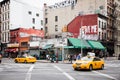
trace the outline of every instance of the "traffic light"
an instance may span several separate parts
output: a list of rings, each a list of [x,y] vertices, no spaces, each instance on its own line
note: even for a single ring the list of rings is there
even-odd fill
[[[62,28],[62,32],[67,32],[68,30],[67,31],[67,26],[65,26]]]

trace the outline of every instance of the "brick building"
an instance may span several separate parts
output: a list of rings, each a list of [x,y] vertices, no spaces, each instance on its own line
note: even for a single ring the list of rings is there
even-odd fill
[[[7,53],[9,52],[10,53],[14,53],[18,54],[19,53],[27,50],[28,51],[30,46],[30,42],[39,42],[43,37],[44,39],[44,31],[42,30],[40,30],[32,28],[26,29],[28,28],[16,28],[18,29],[14,29],[10,31],[10,36],[11,34],[10,39],[10,43],[7,44],[7,46],[4,51]],[[38,45],[38,43],[35,44]],[[9,53],[8,56],[10,55]]]

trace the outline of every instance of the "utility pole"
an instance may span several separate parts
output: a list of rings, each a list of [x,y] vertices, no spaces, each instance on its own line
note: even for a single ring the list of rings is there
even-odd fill
[[[81,16],[80,27],[80,33],[81,45],[81,56],[83,56],[83,53],[82,44],[83,46],[82,42],[83,38],[82,40],[82,30],[83,20],[83,16]]]

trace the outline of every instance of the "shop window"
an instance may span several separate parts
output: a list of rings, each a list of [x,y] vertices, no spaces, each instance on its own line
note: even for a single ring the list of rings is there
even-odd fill
[[[28,43],[26,42],[21,42],[21,47],[28,47]]]

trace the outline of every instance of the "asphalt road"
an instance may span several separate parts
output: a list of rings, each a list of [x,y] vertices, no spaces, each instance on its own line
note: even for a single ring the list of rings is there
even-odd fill
[[[72,67],[72,64],[55,63],[42,63],[38,62],[34,64],[30,64],[18,63],[17,64],[9,60],[10,61],[3,61],[1,65],[0,63],[0,80],[120,80],[120,61],[106,61],[105,68],[104,70],[100,70],[86,71],[74,71]]]

